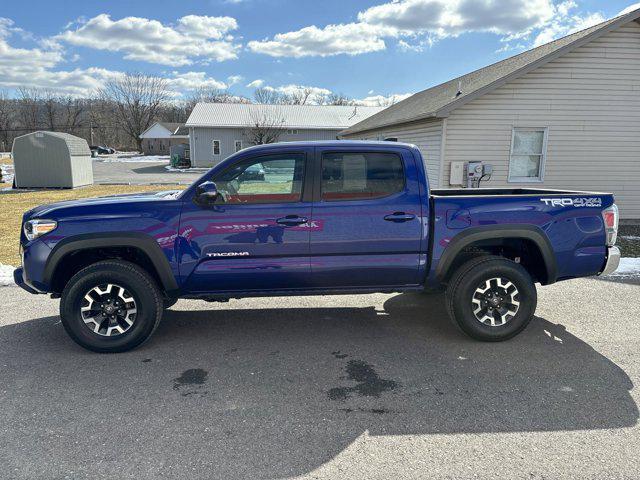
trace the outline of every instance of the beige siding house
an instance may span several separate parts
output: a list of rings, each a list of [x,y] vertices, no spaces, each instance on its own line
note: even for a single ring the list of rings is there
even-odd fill
[[[562,188],[614,192],[623,219],[640,219],[640,23],[640,10],[628,14],[516,56],[417,94],[344,131],[343,138],[380,139],[392,138],[415,144],[423,151],[433,187],[460,188],[450,176],[452,162],[481,161],[493,165],[494,172],[489,182],[482,182],[482,187],[527,187]]]

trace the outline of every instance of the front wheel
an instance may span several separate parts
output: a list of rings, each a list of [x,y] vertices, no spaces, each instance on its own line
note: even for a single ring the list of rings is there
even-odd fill
[[[161,320],[163,309],[163,299],[153,279],[142,269],[133,263],[117,260],[109,260],[98,262],[83,269],[72,277],[66,286],[61,296],[60,309],[61,321],[66,331],[73,340],[81,346],[92,351],[106,353],[121,352],[133,349],[149,338]]]
[[[477,340],[493,342],[508,340],[524,330],[532,319],[537,305],[537,293],[535,285],[529,273],[519,264],[505,258],[492,256],[482,256],[468,261],[456,270],[447,288],[446,296],[447,308],[450,316],[463,332]]]

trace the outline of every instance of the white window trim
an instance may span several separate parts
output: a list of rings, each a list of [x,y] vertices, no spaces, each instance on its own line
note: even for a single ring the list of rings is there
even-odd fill
[[[234,153],[241,151],[243,148],[243,144],[242,140],[235,140],[234,143],[234,148],[235,152]],[[239,150],[237,147],[237,146],[239,142],[240,146]]]
[[[221,154],[221,141],[219,140],[213,139],[212,142],[211,146],[212,150],[212,155],[215,156],[220,156]],[[218,142],[218,148],[219,152],[217,155],[215,152],[215,143]]]
[[[544,181],[547,152],[548,137],[549,127],[512,127],[512,134],[510,152],[508,162],[508,183],[543,183]],[[513,153],[515,139],[515,135],[517,131],[532,132],[536,132],[543,131],[543,145],[540,163],[540,168],[539,177],[536,178],[532,177],[520,177],[512,176],[511,171],[511,160],[514,154]]]

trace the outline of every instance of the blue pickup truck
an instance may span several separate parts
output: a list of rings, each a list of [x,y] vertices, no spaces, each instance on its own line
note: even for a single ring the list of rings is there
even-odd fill
[[[562,280],[611,273],[618,267],[620,252],[615,246],[619,213],[611,194],[533,189],[484,189],[430,190],[423,157],[415,146],[391,142],[334,141],[274,144],[248,148],[229,157],[184,191],[104,197],[41,206],[24,213],[21,237],[22,267],[14,271],[16,283],[33,294],[49,293],[59,299],[61,319],[68,334],[81,346],[97,352],[119,352],[135,348],[151,336],[165,310],[182,297],[221,302],[244,297],[446,290],[445,299],[450,316],[463,332],[480,341],[508,340],[523,330],[533,317],[537,302],[536,283],[547,285]]]

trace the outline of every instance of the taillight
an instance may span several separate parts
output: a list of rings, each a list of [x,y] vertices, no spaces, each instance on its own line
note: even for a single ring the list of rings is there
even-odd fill
[[[605,227],[607,238],[607,246],[614,246],[616,242],[617,238],[618,228],[619,214],[617,205],[613,204],[612,206],[602,211],[602,215]]]

